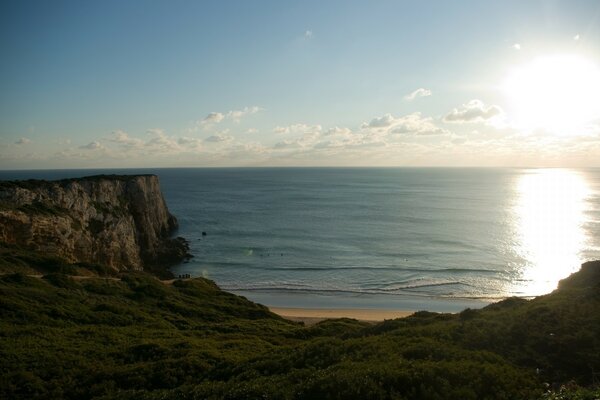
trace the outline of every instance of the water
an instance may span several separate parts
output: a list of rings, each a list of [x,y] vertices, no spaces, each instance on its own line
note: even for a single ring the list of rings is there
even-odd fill
[[[157,173],[170,211],[181,221],[179,234],[189,239],[195,259],[172,269],[176,274],[184,273],[211,278],[223,288],[274,306],[429,309],[439,311],[452,311],[510,296],[533,296],[546,293],[555,288],[558,281],[578,269],[582,261],[600,258],[600,170],[538,169],[343,168],[339,169],[310,168],[266,169],[173,169],[108,171],[112,173]],[[53,178],[93,174],[107,171],[5,171],[0,173],[0,178]]]

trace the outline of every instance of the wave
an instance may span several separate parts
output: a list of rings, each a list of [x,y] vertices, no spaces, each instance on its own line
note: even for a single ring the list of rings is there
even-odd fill
[[[222,288],[228,291],[240,293],[249,292],[278,293],[302,293],[307,294],[324,295],[347,294],[360,296],[361,295],[372,295],[396,297],[405,297],[452,299],[499,301],[509,297],[505,295],[475,294],[463,293],[459,294],[455,293],[443,293],[395,292],[377,291],[336,288],[338,289],[316,288],[301,288],[266,286],[245,287],[233,285],[223,285]],[[528,298],[526,295],[520,297]]]
[[[437,268],[409,267],[402,265],[380,266],[338,266],[287,266],[255,265],[243,263],[230,262],[224,263],[211,263],[210,266],[237,267],[244,267],[244,269],[249,269],[273,271],[363,271],[386,271],[420,273],[431,273],[435,274],[448,273],[464,273],[468,274],[473,273],[480,274],[501,275],[505,275],[507,271],[478,268]]]
[[[376,287],[346,288],[348,287],[334,287],[312,286],[304,283],[288,282],[261,282],[253,284],[243,283],[238,283],[222,285],[223,289],[227,290],[260,291],[273,291],[271,290],[284,291],[319,292],[336,293],[369,294],[408,294],[423,293],[427,296],[448,295],[454,295],[454,292],[448,293],[441,293],[433,290],[427,291],[428,288],[453,287],[461,288],[461,292],[466,293],[465,288],[474,288],[477,287],[466,282],[454,281],[449,281],[437,282],[418,280],[408,280],[406,281],[380,285]]]

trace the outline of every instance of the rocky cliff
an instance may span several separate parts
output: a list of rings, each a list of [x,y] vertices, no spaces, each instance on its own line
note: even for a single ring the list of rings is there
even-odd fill
[[[24,181],[0,181],[0,242],[16,245],[62,258],[70,262],[84,262],[101,264],[117,270],[137,270],[176,263],[188,256],[186,241],[180,238],[171,239],[170,235],[177,227],[177,220],[169,213],[160,189],[158,177],[153,175],[117,176],[113,174],[55,181],[28,180]]]

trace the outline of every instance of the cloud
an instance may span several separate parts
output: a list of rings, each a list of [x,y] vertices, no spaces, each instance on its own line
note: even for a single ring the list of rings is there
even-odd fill
[[[275,144],[273,148],[277,150],[288,149],[309,149],[316,145],[320,140],[323,134],[321,125],[296,124],[283,127],[276,127],[273,132],[280,133],[301,135],[292,139],[286,139]]]
[[[14,143],[18,145],[23,145],[30,144],[32,141],[30,139],[23,137],[19,139]]]
[[[181,148],[175,138],[167,135],[165,133],[162,129],[150,129],[146,132],[153,137],[145,143],[144,148],[156,153],[175,153],[181,150]]]
[[[202,120],[200,122],[201,125],[210,125],[215,124],[220,122],[225,118],[224,114],[223,114],[219,112],[211,112]]]
[[[272,148],[273,152],[271,160],[280,160],[282,164],[293,160],[298,162],[318,159],[322,162],[335,164],[335,160],[345,160],[344,162],[368,164],[367,159],[377,164],[388,157],[398,157],[399,151],[409,151],[408,149],[418,148],[424,151],[430,146],[448,146],[452,137],[449,131],[437,126],[433,118],[425,117],[418,113],[414,113],[399,117],[388,114],[373,118],[370,122],[362,124],[359,130],[335,126],[324,130],[320,125],[313,125],[299,124],[281,127],[277,127],[274,131],[281,133],[289,133],[302,131],[301,135],[296,137],[277,142]]]
[[[280,150],[283,149],[308,149],[312,147],[318,143],[320,136],[320,132],[307,132],[300,137],[295,139],[286,140],[279,142],[275,144],[274,149]]]
[[[273,129],[274,134],[275,133],[280,134],[286,134],[290,132],[290,128],[288,127],[286,127],[278,126]]]
[[[362,127],[365,128],[381,128],[393,126],[396,120],[392,115],[388,113],[380,117],[373,118],[367,125],[367,123],[363,123]]]
[[[177,141],[177,143],[185,148],[195,150],[199,150],[202,146],[202,139],[189,137],[180,137]]]
[[[124,157],[144,157],[151,154],[173,154],[185,150],[182,146],[187,147],[198,147],[192,143],[193,139],[184,137],[178,139],[175,137],[167,135],[162,129],[148,129],[147,134],[151,137],[146,140],[129,136],[129,134],[121,130],[117,130],[111,133],[106,140],[119,146],[122,152],[113,147],[114,154]]]
[[[418,111],[401,117],[395,117],[389,113],[382,116],[374,118],[368,123],[363,123],[361,127],[364,130],[374,130],[384,134],[411,134],[426,135],[445,134],[449,132],[441,128],[437,127],[431,118],[422,116]]]
[[[341,128],[336,126],[331,128],[324,132],[323,136],[347,136],[352,134],[352,130],[348,128]]]
[[[499,106],[495,105],[486,106],[482,101],[476,99],[470,101],[459,108],[456,108],[449,113],[443,118],[444,122],[455,123],[466,123],[485,122],[500,117],[505,113],[503,111]]]
[[[217,134],[210,136],[203,140],[206,142],[213,143],[217,143],[228,142],[233,140],[233,137],[228,135],[225,133],[217,133]]]
[[[514,43],[511,47],[515,50],[519,51],[520,49],[521,51],[521,45],[518,43]]]
[[[449,132],[435,125],[432,118],[428,117],[422,117],[421,113],[417,112],[402,117],[395,120],[391,133],[398,134],[434,135],[445,134],[449,133]]]
[[[573,37],[573,40],[578,41],[580,40],[580,36],[581,35],[577,34]]]
[[[245,107],[241,110],[235,110],[229,111],[226,115],[226,117],[234,121],[239,123],[240,119],[248,115],[254,114],[262,110],[260,107],[256,106],[251,106],[253,107]]]
[[[82,145],[78,147],[79,149],[92,150],[102,150],[106,148],[99,142],[97,141],[93,141],[85,145]]]
[[[118,130],[111,133],[113,134],[107,139],[112,142],[117,143],[125,147],[132,148],[140,148],[144,147],[145,143],[142,139],[130,137],[127,133],[121,130]]]
[[[249,134],[254,134],[259,132],[260,131],[256,128],[251,128],[247,129],[246,133]]]
[[[247,106],[240,110],[231,110],[225,113],[219,112],[212,112],[207,115],[204,119],[198,122],[199,125],[205,127],[209,127],[213,125],[218,124],[226,120],[230,120],[236,123],[240,123],[241,119],[249,115],[251,115],[263,110],[263,108],[256,106]]]
[[[297,124],[286,126],[278,126],[273,129],[273,132],[277,134],[296,134],[300,133],[302,134],[312,132],[321,132],[323,126],[319,125]]]
[[[404,97],[405,100],[410,101],[414,100],[419,97],[424,97],[431,96],[432,93],[431,90],[423,88],[419,88]]]
[[[313,37],[313,31],[311,30],[306,30],[304,34],[304,38],[307,39],[312,39]]]

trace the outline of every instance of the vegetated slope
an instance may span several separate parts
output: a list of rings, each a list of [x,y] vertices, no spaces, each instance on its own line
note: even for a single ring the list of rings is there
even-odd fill
[[[170,235],[177,227],[177,220],[169,213],[161,192],[157,175],[99,175],[95,176],[54,181],[33,180],[21,181],[0,181],[0,242],[14,245],[62,258],[70,262],[83,262],[100,264],[116,270],[140,270],[162,265],[180,262],[187,256],[187,245],[183,239],[170,239]]]
[[[77,279],[55,272],[40,279],[17,274],[0,276],[0,398],[23,399],[49,398],[194,399],[521,399],[541,398],[545,381],[551,385],[574,381],[581,385],[593,384],[593,372],[600,370],[600,262],[585,264],[581,271],[562,283],[556,292],[533,300],[509,299],[480,310],[467,310],[457,315],[420,312],[411,317],[372,325],[348,319],[329,320],[308,328],[282,319],[261,306],[220,290],[213,282],[200,278],[167,285],[144,273],[125,273],[120,280],[96,278]]]

